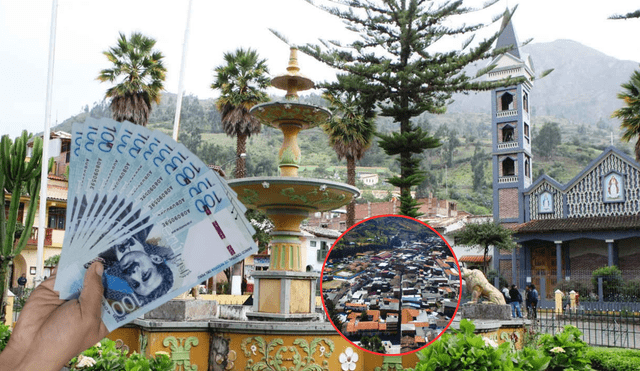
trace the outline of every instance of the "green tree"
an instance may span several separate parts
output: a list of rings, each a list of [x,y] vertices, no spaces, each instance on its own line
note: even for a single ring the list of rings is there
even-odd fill
[[[106,90],[105,97],[112,99],[110,106],[113,119],[121,122],[126,120],[139,125],[146,126],[150,115],[152,102],[159,103],[166,73],[166,69],[162,62],[163,57],[162,53],[153,49],[156,42],[153,38],[146,37],[140,33],[134,32],[129,39],[121,32],[117,45],[111,48],[103,53],[114,66],[101,71],[97,79],[102,82],[108,81],[113,83],[119,80],[116,85]]]
[[[363,311],[360,316],[360,321],[368,321],[368,316],[367,311]]]
[[[562,133],[559,124],[555,122],[545,122],[535,137],[533,144],[533,148],[537,155],[544,157],[550,157],[554,155],[557,148],[561,143]]]
[[[224,53],[225,64],[216,67],[214,81],[211,85],[212,89],[219,90],[221,94],[215,103],[221,115],[223,129],[227,135],[237,137],[236,154],[236,165],[235,178],[244,178],[246,171],[244,158],[240,155],[246,152],[246,139],[252,135],[260,133],[261,127],[260,120],[250,114],[249,110],[255,105],[269,100],[265,90],[269,85],[268,68],[265,58],[261,60],[256,50],[239,48],[234,53]]]
[[[466,224],[464,228],[453,235],[457,245],[478,246],[483,249],[484,263],[484,273],[488,272],[488,264],[487,258],[489,246],[493,246],[499,249],[512,250],[518,247],[512,238],[513,231],[491,221],[478,224],[474,223]]]
[[[492,89],[499,86],[512,85],[522,80],[509,78],[498,82],[481,82],[462,71],[466,66],[508,51],[506,47],[493,52],[492,46],[498,37],[498,32],[469,49],[473,37],[469,38],[460,50],[439,53],[433,49],[435,43],[445,37],[474,33],[486,25],[481,24],[461,25],[451,25],[451,18],[469,13],[475,10],[463,6],[463,1],[450,1],[438,4],[425,5],[422,0],[387,0],[383,1],[365,0],[336,0],[338,7],[317,5],[321,9],[344,20],[349,29],[358,33],[359,39],[343,47],[339,41],[322,41],[322,45],[308,44],[298,49],[336,69],[363,77],[368,83],[362,86],[362,93],[372,97],[378,102],[379,115],[391,118],[400,125],[400,132],[381,136],[380,145],[388,155],[399,155],[400,176],[390,178],[388,182],[401,188],[401,215],[418,216],[418,204],[411,196],[411,188],[420,184],[425,176],[419,168],[419,161],[413,157],[430,148],[438,147],[441,143],[411,121],[424,112],[444,113],[453,93],[467,91]],[[481,70],[478,76],[486,73],[495,66]],[[511,15],[507,10],[504,18],[508,21]]]
[[[640,9],[638,9],[638,10],[624,14],[625,15],[617,14],[613,15],[608,18],[611,19],[623,19],[640,18]]]
[[[455,150],[461,143],[457,136],[458,135],[457,130],[453,129],[448,132],[448,138],[445,148],[447,166],[450,168],[453,166],[453,159]]]
[[[618,93],[617,97],[625,102],[625,106],[619,109],[612,114],[612,117],[622,119],[621,127],[624,131],[621,139],[627,142],[631,141],[634,137],[638,137],[635,144],[635,155],[636,161],[640,162],[640,71],[637,70],[632,73],[630,80],[622,85],[623,91]]]
[[[484,184],[484,178],[486,162],[486,154],[483,149],[480,148],[480,145],[476,145],[473,156],[470,163],[471,165],[473,185],[473,191],[479,192]]]
[[[4,195],[10,195],[9,210],[5,210],[5,201],[3,198],[0,209],[0,311],[4,319],[4,303],[9,267],[14,258],[19,255],[26,245],[31,233],[23,233],[18,237],[16,230],[18,222],[18,211],[21,197],[25,191],[29,198],[29,204],[24,225],[24,229],[28,231],[32,228],[37,210],[41,176],[42,139],[38,137],[34,138],[32,157],[26,161],[27,143],[31,136],[25,130],[13,142],[8,135],[3,135],[0,144],[0,189]]]
[[[356,186],[356,161],[360,160],[371,145],[375,132],[375,121],[374,102],[359,93],[360,86],[364,83],[357,75],[338,75],[338,82],[326,86],[326,92],[323,97],[329,102],[329,106],[334,114],[323,127],[329,138],[329,142],[335,151],[339,160],[346,158],[347,164],[347,184]],[[347,217],[346,224],[347,228],[355,224],[355,198],[347,206]]]
[[[361,346],[365,349],[378,353],[385,354],[386,352],[384,345],[383,345],[381,340],[377,335],[371,336],[373,337],[363,336],[360,340]]]
[[[197,97],[193,95],[188,95],[183,97],[180,118],[180,131],[178,139],[187,148],[196,155],[200,155],[200,147],[202,143],[202,133],[206,128],[204,111]]]

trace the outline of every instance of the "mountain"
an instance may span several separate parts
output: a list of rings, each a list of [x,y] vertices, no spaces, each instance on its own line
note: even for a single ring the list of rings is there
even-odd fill
[[[553,72],[546,77],[535,81],[530,101],[533,116],[553,116],[580,123],[595,125],[600,121],[618,126],[617,121],[610,118],[611,113],[622,106],[622,102],[616,97],[621,88],[621,84],[628,81],[633,71],[639,67],[639,62],[619,60],[572,40],[557,40],[553,42],[530,44],[523,47],[522,51],[530,55],[537,73],[553,68]],[[478,113],[489,112],[490,93],[482,92],[468,95],[459,94],[454,97],[455,102],[448,108],[450,113]]]

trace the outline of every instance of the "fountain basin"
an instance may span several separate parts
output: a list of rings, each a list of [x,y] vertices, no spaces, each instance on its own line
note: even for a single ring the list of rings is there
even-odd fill
[[[283,125],[292,123],[300,126],[301,130],[315,127],[325,122],[331,115],[330,111],[321,107],[312,105],[293,102],[270,102],[257,105],[251,108],[250,113],[261,120],[266,124],[275,128],[279,128]]]
[[[356,187],[324,179],[316,179],[292,177],[255,177],[236,179],[228,181],[229,186],[237,193],[239,199],[247,208],[265,211],[269,214],[274,210],[300,210],[310,212],[333,210],[350,202],[352,197],[358,197],[361,193]]]

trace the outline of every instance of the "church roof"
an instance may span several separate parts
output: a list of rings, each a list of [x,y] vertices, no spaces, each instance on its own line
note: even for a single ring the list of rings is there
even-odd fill
[[[501,31],[500,35],[497,40],[496,45],[496,49],[512,46],[512,48],[507,52],[519,59],[522,59],[518,45],[519,45],[518,40],[511,19],[513,14],[507,9],[503,16],[503,22],[501,27]]]
[[[589,232],[619,230],[640,230],[640,215],[628,215],[626,216],[617,216],[599,217],[577,218],[551,219],[543,219],[533,220],[523,224],[518,225],[513,228],[517,234],[550,233],[561,232]]]

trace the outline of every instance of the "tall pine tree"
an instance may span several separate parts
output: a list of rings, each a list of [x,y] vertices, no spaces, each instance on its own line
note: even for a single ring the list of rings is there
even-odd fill
[[[453,93],[459,92],[485,90],[516,84],[519,80],[510,78],[497,82],[482,82],[475,79],[495,67],[491,66],[484,69],[476,76],[469,76],[462,70],[468,65],[506,52],[510,47],[492,51],[492,46],[499,33],[478,43],[475,47],[470,47],[473,35],[463,43],[461,50],[442,52],[433,50],[436,43],[443,38],[473,33],[487,25],[481,24],[451,26],[450,18],[478,10],[462,6],[464,1],[390,0],[331,0],[336,6],[315,5],[327,12],[344,20],[349,29],[359,34],[359,39],[345,46],[337,41],[321,41],[321,45],[309,44],[298,47],[301,51],[334,68],[363,77],[368,83],[362,86],[362,94],[375,96],[381,116],[392,117],[400,126],[400,132],[381,136],[380,146],[388,155],[398,155],[402,174],[387,181],[401,189],[401,214],[417,217],[419,205],[411,196],[411,188],[421,183],[425,176],[415,155],[441,145],[439,141],[412,123],[412,119],[426,111],[432,113],[444,113]],[[503,17],[509,19],[512,13],[506,11]],[[494,1],[484,7],[494,5]]]

